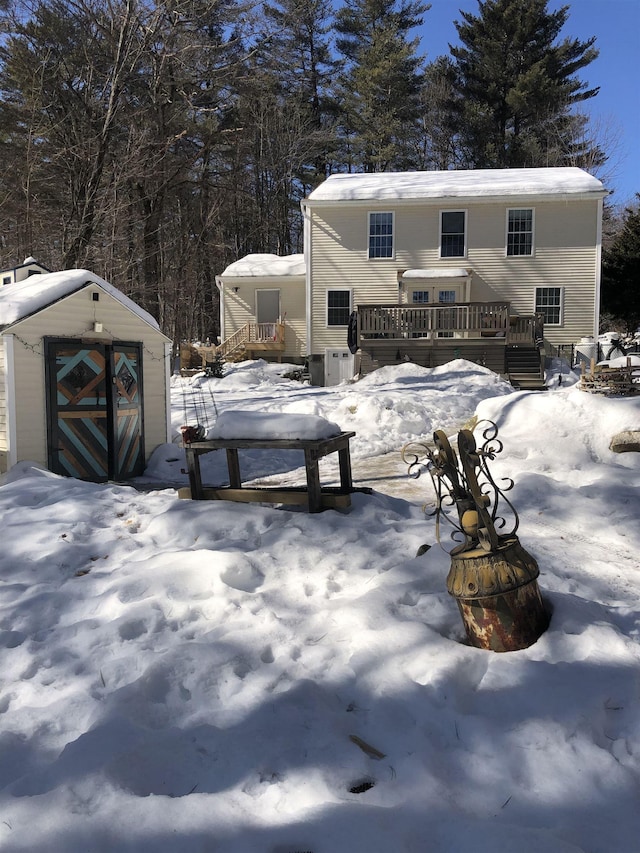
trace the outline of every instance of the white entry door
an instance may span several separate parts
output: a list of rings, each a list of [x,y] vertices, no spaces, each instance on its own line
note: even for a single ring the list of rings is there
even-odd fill
[[[256,291],[256,321],[258,325],[258,339],[275,339],[276,335],[276,325],[280,319],[280,290],[274,289],[260,289]]]
[[[256,321],[259,323],[275,323],[279,321],[280,313],[280,291],[275,289],[260,289],[256,291]]]
[[[325,386],[332,386],[337,385],[341,382],[352,378],[354,374],[354,355],[347,349],[327,349],[325,352]]]

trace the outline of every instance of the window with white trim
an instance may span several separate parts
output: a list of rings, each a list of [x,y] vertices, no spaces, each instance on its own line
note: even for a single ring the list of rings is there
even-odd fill
[[[440,290],[438,293],[438,302],[450,304],[451,303],[455,303],[456,299],[456,290]]]
[[[561,325],[562,321],[562,294],[563,288],[559,287],[537,287],[535,293],[535,312],[543,314],[544,325]]]
[[[394,216],[392,212],[370,212],[368,215],[368,259],[384,259],[393,258],[394,253],[393,234]]]
[[[533,254],[533,209],[509,209],[507,212],[507,256],[529,256]]]
[[[440,243],[440,258],[459,257],[465,257],[466,253],[466,211],[441,211],[441,215],[440,224],[441,228]]]
[[[426,290],[414,290],[412,294],[412,302],[415,303],[424,304],[429,303],[430,291]]]
[[[333,289],[327,291],[327,326],[348,326],[351,312],[351,290],[347,289]]]

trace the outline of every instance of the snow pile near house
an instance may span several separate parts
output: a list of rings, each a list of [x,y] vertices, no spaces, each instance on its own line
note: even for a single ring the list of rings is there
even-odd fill
[[[348,853],[444,853],[512,851],[527,853],[632,853],[640,833],[637,793],[640,779],[640,598],[638,501],[640,454],[613,454],[606,448],[611,435],[640,421],[640,399],[601,398],[564,388],[544,394],[506,393],[490,374],[459,364],[437,373],[404,365],[358,388],[311,389],[261,381],[215,396],[224,410],[267,411],[305,408],[344,413],[380,396],[398,416],[396,437],[412,411],[430,429],[474,413],[497,421],[505,450],[492,464],[497,477],[513,477],[522,544],[541,565],[540,588],[552,615],[549,629],[532,648],[500,655],[466,646],[456,604],[445,592],[449,558],[436,542],[434,521],[416,501],[355,493],[351,510],[310,515],[301,510],[228,503],[180,501],[172,489],[141,494],[131,488],[67,480],[24,464],[0,490],[4,545],[0,554],[0,847],[4,853],[202,853]],[[379,427],[370,416],[359,420],[361,446],[380,447]],[[177,392],[175,419],[181,417],[182,399]],[[425,501],[433,491],[428,476],[424,482]],[[468,384],[465,413],[458,398]]]
[[[226,365],[223,379],[211,379],[202,375],[191,379],[172,377],[173,400],[172,431],[176,444],[181,442],[181,426],[201,424],[209,435],[220,415],[237,410],[283,415],[289,418],[305,415],[320,417],[334,424],[342,431],[352,431],[357,434],[351,441],[351,454],[354,459],[379,455],[398,450],[406,443],[432,434],[435,428],[453,428],[470,418],[479,402],[489,396],[514,394],[513,387],[486,368],[459,358],[443,368],[428,369],[412,363],[382,368],[356,382],[346,382],[331,388],[313,387],[286,379],[283,375],[292,370],[292,365],[268,364],[261,360]],[[263,451],[246,451],[242,459],[243,479],[266,477],[278,471],[297,469],[301,464],[301,451],[285,450],[266,455]],[[162,447],[153,455],[146,473],[148,477],[160,479],[170,473],[170,483],[186,483],[184,455],[181,446],[168,450]],[[225,455],[213,452],[200,458],[204,483],[220,486],[228,481]],[[168,469],[162,462],[168,458],[174,459]]]

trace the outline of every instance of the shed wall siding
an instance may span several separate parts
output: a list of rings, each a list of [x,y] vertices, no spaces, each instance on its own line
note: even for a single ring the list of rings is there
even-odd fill
[[[326,290],[348,286],[353,292],[353,305],[399,302],[398,274],[409,268],[447,269],[463,267],[473,271],[470,301],[509,299],[514,313],[531,314],[535,309],[535,287],[562,287],[564,296],[563,326],[546,328],[546,338],[551,344],[570,343],[594,333],[597,265],[598,200],[562,201],[463,203],[458,205],[379,203],[368,206],[344,204],[310,211],[312,297],[311,352],[321,353],[325,347],[345,346],[347,328],[326,326]],[[367,255],[367,232],[368,212],[373,209],[395,211],[395,258],[368,260]],[[530,256],[506,257],[507,211],[508,207],[531,207],[534,211],[534,254]],[[440,210],[467,210],[467,257],[440,259],[439,254],[439,232]]]
[[[8,446],[7,429],[7,399],[6,388],[5,365],[5,345],[4,338],[0,336],[0,474],[6,470],[6,462],[4,462]]]
[[[143,346],[142,358],[143,370],[145,451],[147,459],[156,446],[167,442],[166,425],[167,421],[166,412],[168,388],[166,384],[164,336],[97,287],[88,287],[14,325],[10,331],[15,334],[15,370],[16,380],[15,401],[16,429],[19,439],[18,460],[28,459],[47,465],[47,440],[45,367],[43,337],[84,338],[93,342],[108,343],[112,341],[140,342]],[[95,319],[103,324],[104,334],[96,334],[91,331]],[[93,302],[90,295],[95,291],[100,294],[100,302]]]

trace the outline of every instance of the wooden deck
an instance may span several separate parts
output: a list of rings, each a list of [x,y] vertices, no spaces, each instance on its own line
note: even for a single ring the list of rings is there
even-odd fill
[[[474,303],[417,305],[411,304],[377,305],[359,305],[357,309],[358,317],[358,332],[360,340],[383,339],[425,339],[434,341],[445,335],[458,336],[462,339],[507,336],[510,325],[509,302],[480,302]]]
[[[460,357],[478,363],[502,375],[507,374],[506,347],[527,347],[533,350],[542,343],[543,331],[541,316],[511,316],[509,302],[479,302],[473,303],[421,305],[407,304],[379,305],[359,305],[357,309],[358,327],[357,335],[361,353],[361,373],[365,374],[379,367],[397,364],[408,360],[426,367],[437,367]]]

